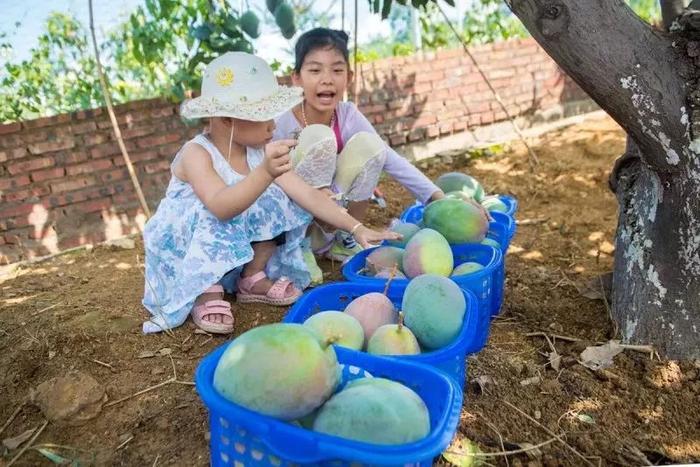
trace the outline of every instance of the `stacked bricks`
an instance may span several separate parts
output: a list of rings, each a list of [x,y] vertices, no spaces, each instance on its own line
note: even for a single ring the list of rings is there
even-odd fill
[[[0,265],[44,255],[88,243],[93,243],[141,231],[145,218],[141,210],[105,109],[94,109],[33,120],[0,125]],[[504,120],[506,116],[467,55],[460,49],[391,58],[361,65],[356,72],[357,92],[353,99],[384,139],[399,150],[402,145],[427,141]],[[564,103],[588,99],[531,38],[478,46],[472,52],[512,115],[523,115]],[[170,163],[178,149],[201,128],[185,126],[178,114],[178,106],[161,98],[134,102],[114,107],[123,137],[150,207],[154,211],[170,180]]]

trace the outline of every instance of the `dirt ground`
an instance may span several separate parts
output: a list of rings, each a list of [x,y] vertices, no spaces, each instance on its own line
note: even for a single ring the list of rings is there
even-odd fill
[[[433,160],[422,167],[432,177],[451,170],[465,170],[481,180],[489,192],[514,194],[520,201],[519,228],[507,257],[506,297],[502,315],[493,322],[488,347],[469,359],[469,380],[458,437],[474,439],[486,453],[524,449],[526,453],[483,458],[487,463],[497,465],[630,465],[700,461],[700,383],[698,363],[653,361],[647,353],[625,350],[606,372],[593,372],[576,362],[582,349],[614,337],[605,302],[600,297],[601,274],[611,271],[617,203],[607,188],[607,177],[614,159],[624,150],[623,132],[609,119],[594,119],[531,140],[541,161],[534,175],[529,172],[526,152],[520,144],[507,145],[475,160],[459,155]],[[175,368],[179,381],[190,382],[199,359],[225,339],[196,333],[190,322],[168,335],[144,336],[139,329],[146,315],[140,304],[143,288],[141,247],[119,250],[100,247],[59,257],[18,270],[0,280],[0,439],[11,438],[45,423],[41,411],[26,401],[31,389],[52,378],[77,370],[90,375],[105,389],[109,402],[97,417],[78,426],[49,423],[14,465],[52,465],[36,448],[43,447],[66,458],[102,465],[208,465],[207,415],[192,385],[171,383],[120,402],[122,398],[170,379]],[[381,186],[390,204],[385,210],[372,207],[372,224],[382,227],[412,201],[409,194],[394,182],[384,181]],[[285,309],[235,305],[237,334],[257,325],[281,320]],[[549,344],[537,332],[548,334],[562,361],[558,372],[548,364]],[[0,464],[8,462],[21,451],[0,446]],[[337,267],[323,262],[328,279],[339,278]],[[4,427],[15,411],[17,416]]]

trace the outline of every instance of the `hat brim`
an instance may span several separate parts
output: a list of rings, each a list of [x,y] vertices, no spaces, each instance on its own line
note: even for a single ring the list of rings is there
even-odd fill
[[[250,102],[228,101],[202,96],[184,101],[179,112],[183,118],[190,119],[213,117],[229,117],[252,121],[266,121],[274,119],[292,108],[303,100],[303,89],[298,87],[279,86],[275,92],[265,98]]]

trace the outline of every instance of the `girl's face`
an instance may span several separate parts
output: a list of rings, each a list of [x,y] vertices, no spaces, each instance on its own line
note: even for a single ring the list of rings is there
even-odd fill
[[[349,67],[342,54],[336,48],[328,47],[314,49],[306,55],[299,72],[295,72],[292,77],[294,84],[303,88],[306,104],[322,112],[331,112],[340,101],[352,77]]]

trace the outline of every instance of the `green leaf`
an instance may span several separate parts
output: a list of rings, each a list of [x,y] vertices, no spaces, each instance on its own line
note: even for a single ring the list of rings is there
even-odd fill
[[[452,441],[450,445],[442,455],[447,462],[457,467],[475,467],[482,464],[478,456],[481,452],[477,445],[469,439],[458,433]]]
[[[234,51],[238,51],[250,53],[253,53],[253,49],[252,44],[248,41],[244,39],[240,39],[233,41],[231,48]]]
[[[576,415],[577,419],[582,422],[588,424],[595,424],[595,421],[592,416],[585,414],[580,413]]]
[[[51,461],[56,464],[62,465],[70,463],[72,459],[65,458],[59,455],[48,449],[44,448],[37,448],[36,450]],[[75,462],[77,461],[72,461]]]

